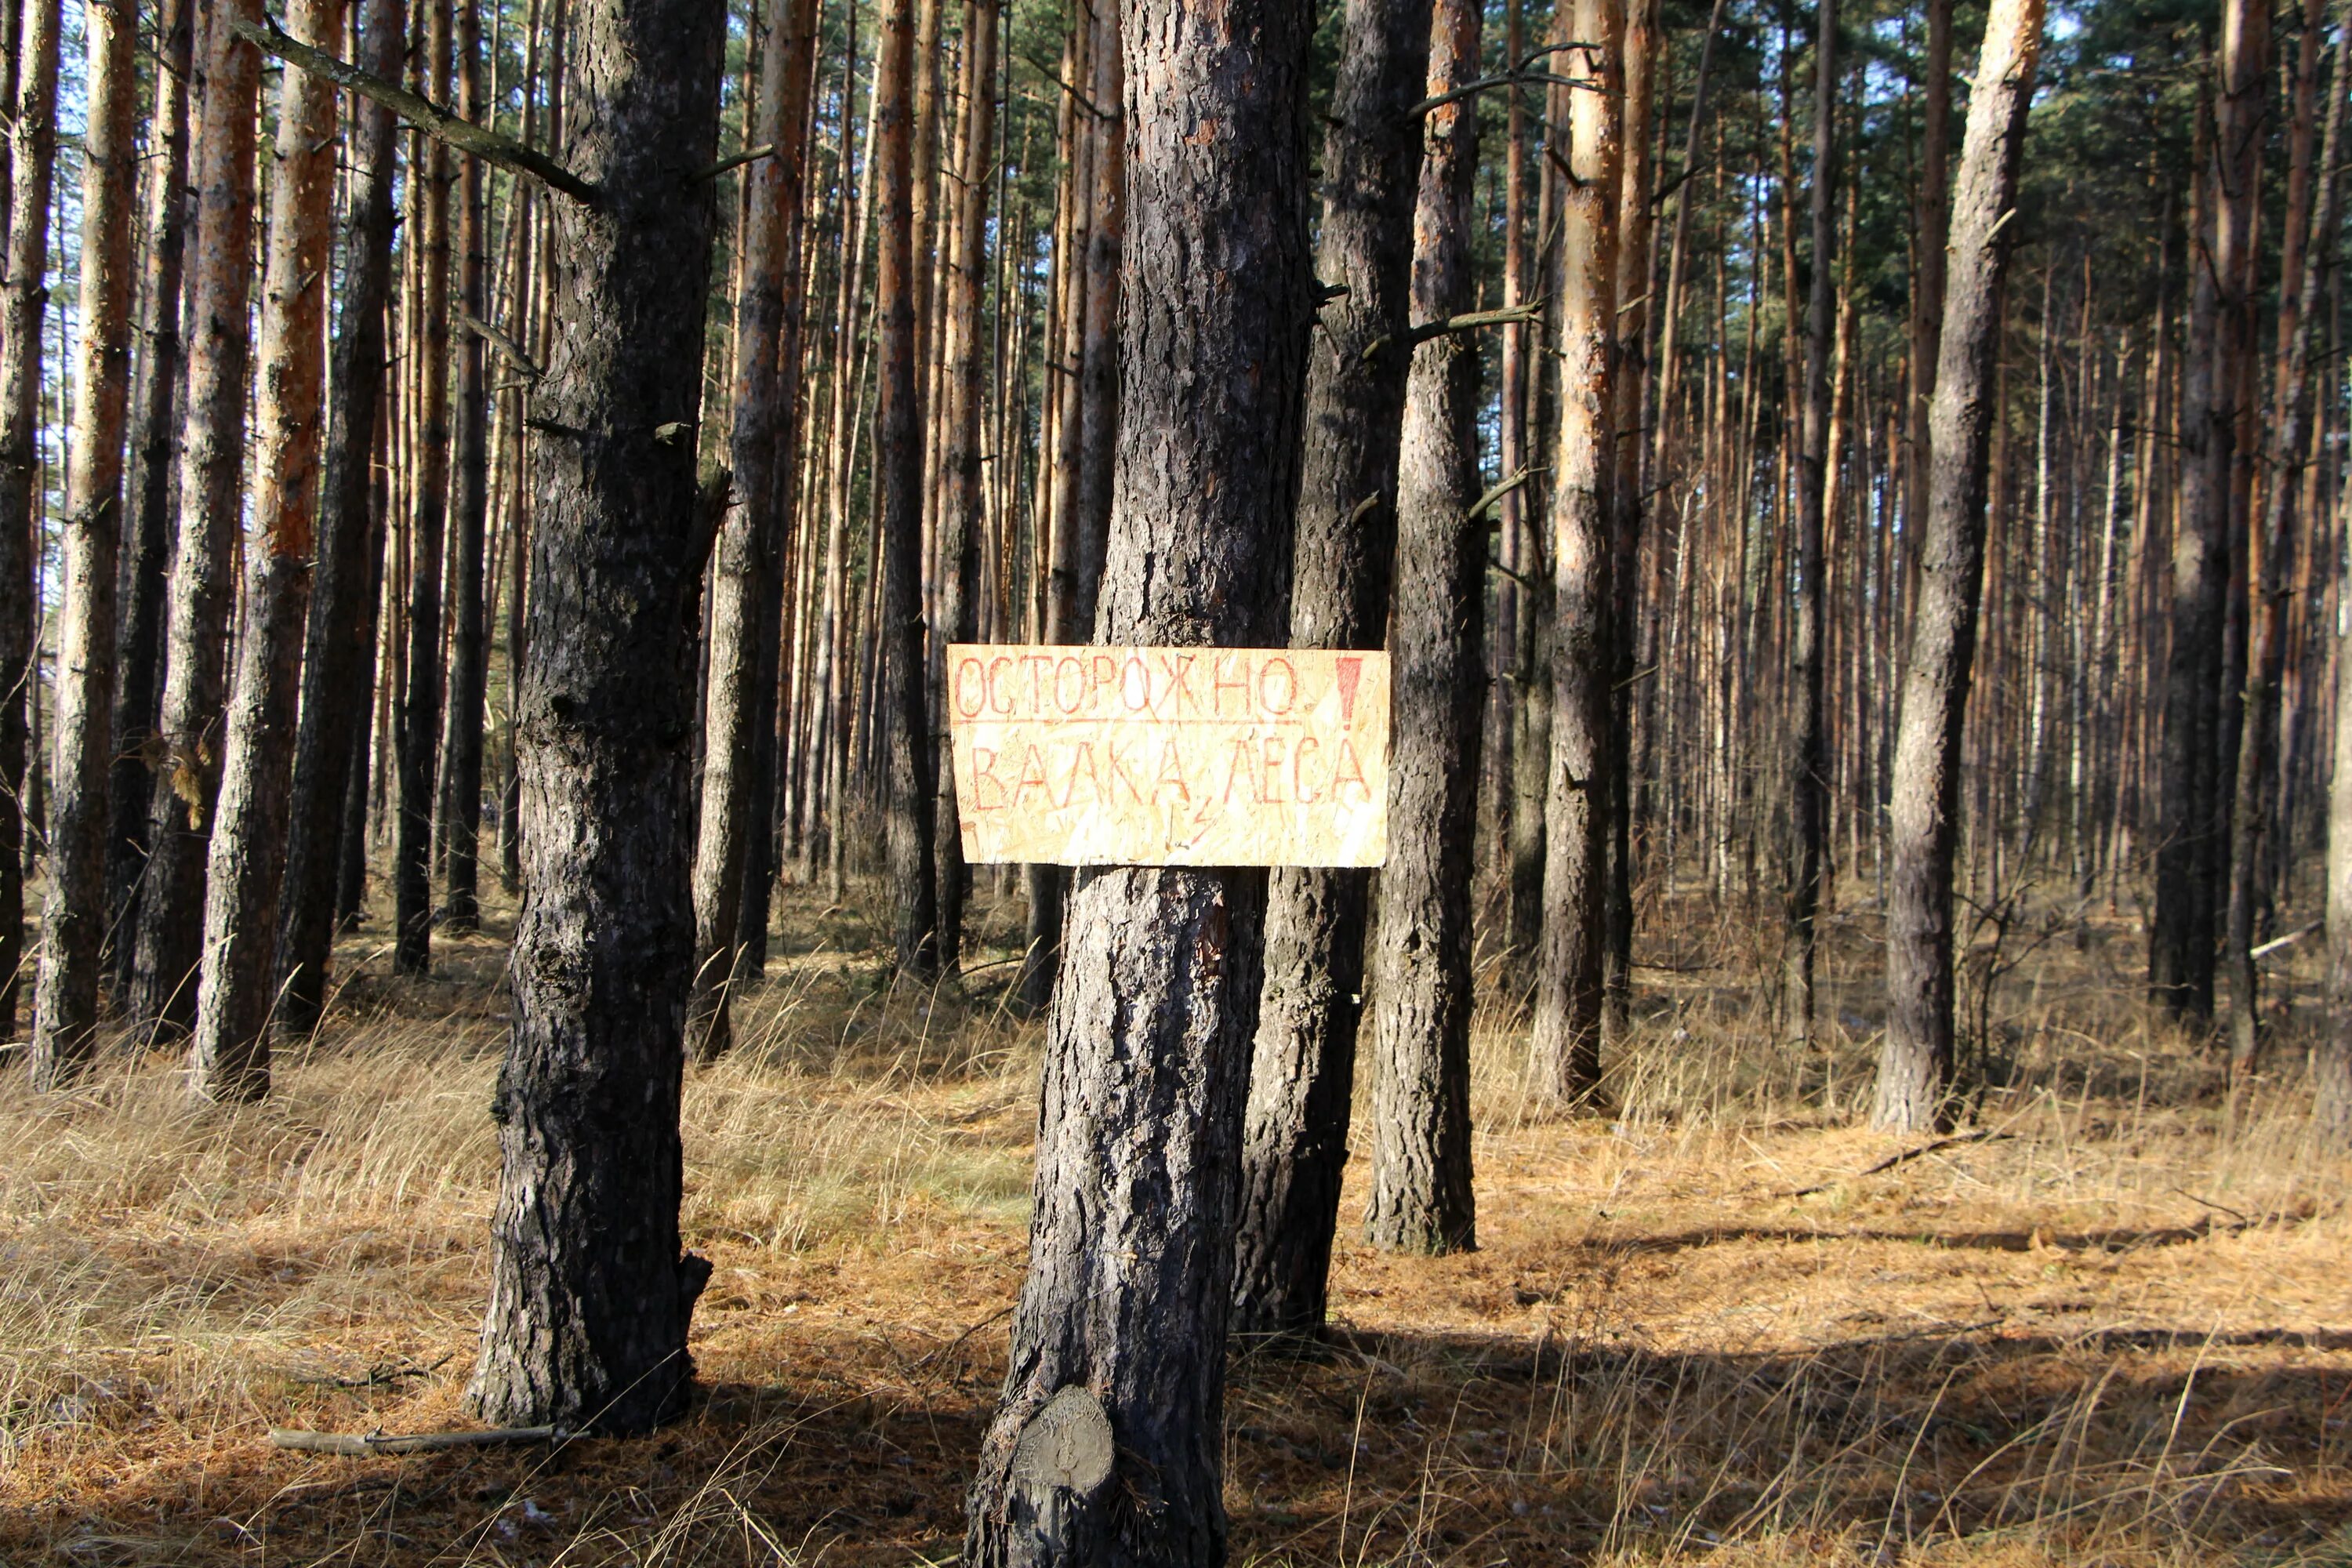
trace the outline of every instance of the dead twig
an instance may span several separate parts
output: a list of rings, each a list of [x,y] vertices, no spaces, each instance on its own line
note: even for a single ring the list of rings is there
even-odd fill
[[[1792,1191],[1786,1195],[1792,1198],[1814,1195],[1829,1190],[1840,1181],[1857,1180],[1879,1173],[1908,1162],[1949,1147],[1978,1142],[2002,1141],[2014,1137],[2013,1133],[1990,1129],[1979,1129],[1971,1131],[1948,1136],[1890,1156],[1848,1176]]]
[[[568,1435],[560,1427],[550,1426],[402,1435],[332,1433],[272,1428],[268,1436],[274,1448],[348,1456],[401,1455],[469,1447],[558,1441]]]

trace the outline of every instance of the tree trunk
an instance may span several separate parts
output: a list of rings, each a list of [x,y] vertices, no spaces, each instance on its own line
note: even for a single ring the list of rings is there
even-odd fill
[[[12,183],[4,283],[0,283],[0,1035],[14,1034],[25,954],[23,861],[26,829],[21,789],[27,764],[27,697],[39,609],[34,583],[36,489],[41,467],[38,437],[43,398],[43,348],[51,195],[54,173],[61,5],[58,0],[27,0],[14,47],[22,48],[15,97],[9,105]]]
[[[1390,1250],[1446,1253],[1475,1247],[1469,1096],[1474,873],[1480,723],[1485,699],[1482,659],[1486,521],[1475,502],[1477,351],[1468,336],[1446,332],[1414,349],[1404,408],[1397,500],[1396,596],[1391,628],[1392,733],[1389,782],[1390,856],[1383,868],[1372,981],[1376,996],[1373,1153],[1366,1229],[1372,1245]],[[1437,322],[1465,310],[1472,300],[1472,199],[1477,159],[1476,101],[1465,99],[1423,115],[1411,312],[1415,322]],[[1480,14],[1476,0],[1443,0],[1433,17],[1427,79],[1430,97],[1452,91],[1478,77]]]
[[[1535,996],[1532,1077],[1538,1093],[1565,1101],[1591,1094],[1599,1086],[1607,883],[1607,770],[1612,676],[1610,536],[1618,215],[1622,152],[1622,6],[1619,0],[1573,0],[1570,37],[1591,45],[1559,56],[1567,75],[1587,86],[1570,94],[1569,180],[1562,202],[1559,423],[1551,497],[1553,595],[1552,704],[1540,967]]]
[[[874,480],[883,579],[879,633],[887,688],[888,856],[895,910],[897,964],[908,980],[927,984],[939,972],[933,771],[930,765],[921,577],[923,448],[918,377],[911,104],[916,70],[911,0],[887,0],[877,84],[879,243],[875,308],[878,330],[880,381],[875,416]]]
[[[2149,967],[2150,996],[2177,1018],[2201,1023],[2211,1016],[2220,920],[2226,900],[2229,801],[2223,781],[2225,752],[2235,750],[2225,687],[2231,574],[2231,520],[2236,482],[2242,395],[2249,381],[2263,117],[2267,110],[2269,8],[2252,0],[2231,0],[2224,8],[2214,122],[2206,144],[2203,257],[2195,268],[2183,417],[2183,485],[2173,543],[2173,604],[2163,719],[2162,760]]]
[[[771,830],[756,785],[759,735],[776,722],[776,681],[762,652],[774,646],[782,607],[781,563],[796,482],[789,459],[796,450],[800,314],[798,222],[816,20],[814,0],[778,0],[761,61],[760,143],[778,150],[750,167],[735,341],[732,475],[737,499],[719,542],[713,572],[706,741],[694,875],[697,932],[691,1038],[705,1059],[722,1052],[731,1041],[730,997],[740,963],[745,871],[752,837]]]
[[[1092,618],[1079,616],[1078,482],[1086,438],[1082,395],[1083,327],[1088,271],[1081,263],[1093,202],[1088,170],[1097,138],[1088,127],[1081,97],[1074,88],[1061,95],[1056,129],[1064,172],[1059,188],[1046,317],[1045,439],[1041,432],[1039,505],[1045,570],[1044,637],[1051,645],[1077,644],[1091,634]],[[1038,864],[1026,868],[1026,942],[1019,991],[1024,1009],[1040,1014],[1050,1005],[1058,972],[1071,874],[1062,867]],[[1063,58],[1069,80],[1084,79],[1081,70],[1097,32],[1087,16],[1074,13]]]
[[[1224,1352],[1244,1100],[1257,998],[1264,879],[1247,871],[1129,868],[1083,875],[1071,892],[1064,969],[1048,1025],[1029,1271],[1013,1321],[1010,1371],[971,1494],[964,1562],[980,1568],[1013,1563],[1222,1563],[1226,1538],[1221,1469]],[[1129,147],[1119,440],[1097,636],[1114,643],[1264,646],[1281,627],[1313,290],[1307,232],[1304,119],[1310,19],[1306,8],[1245,1],[1219,9],[1134,0],[1124,16]]]
[[[1824,705],[1824,512],[1833,454],[1831,446],[1836,184],[1837,0],[1819,0],[1817,11],[1811,184],[1810,201],[1812,254],[1804,329],[1804,398],[1798,464],[1789,677],[1791,699],[1786,773],[1790,795],[1790,858],[1784,911],[1781,1035],[1784,1043],[1801,1048],[1811,1044],[1814,1014],[1816,925],[1825,870],[1830,792]]]
[[[941,626],[934,646],[973,639],[978,625],[981,540],[984,525],[982,489],[982,380],[987,351],[982,336],[982,308],[986,263],[986,228],[994,144],[996,0],[977,0],[967,17],[965,140],[951,188],[961,210],[952,226],[956,248],[948,264],[942,321],[944,433],[938,542]],[[944,738],[945,709],[942,701],[936,749],[936,847],[940,958],[951,967],[959,962],[962,942],[965,870],[954,790],[951,752]],[[1104,5],[1105,26],[1114,26],[1115,5]]]
[[[2287,560],[2294,548],[2295,508],[2310,443],[2315,399],[2311,370],[2314,329],[2323,302],[2322,289],[2336,249],[2340,183],[2336,162],[2346,97],[2339,79],[2328,91],[2312,226],[2301,256],[2284,354],[2284,396],[2273,414],[2264,510],[2255,544],[2248,670],[2234,787],[2227,910],[2226,946],[2233,1000],[2231,1061],[2233,1075],[2243,1077],[2256,1068],[2262,1039],[2258,967],[2253,953],[2256,910],[2266,896],[2268,814],[2275,769],[2280,688],[2285,667],[2284,626]]]
[[[70,1079],[89,1054],[99,1005],[101,942],[107,917],[105,843],[114,668],[114,614],[129,370],[131,280],[136,195],[137,9],[131,0],[104,0],[88,6],[87,122],[83,143],[83,227],[79,255],[81,330],[65,513],[60,529],[62,611],[58,634],[55,736],[58,765],[50,826],[50,859],[30,1055],[35,1085],[52,1089]]]
[[[1887,1015],[1873,1121],[1882,1129],[1914,1131],[1947,1120],[1954,1065],[1952,868],[1958,823],[1961,742],[1975,651],[1984,553],[1990,437],[1998,409],[1992,392],[2012,208],[2042,31],[2042,0],[1993,0],[1970,102],[1953,210],[1949,293],[1943,311],[1931,434],[1933,470],[1917,567],[1917,591],[1901,690],[1889,830],[1892,864],[1887,923]]]
[[[282,77],[257,371],[258,532],[247,548],[247,577],[226,730],[218,814],[208,848],[203,955],[192,1056],[192,1088],[205,1099],[251,1100],[266,1096],[269,1083],[269,1024],[278,992],[276,963],[303,636],[310,590],[324,390],[324,349],[337,120],[336,90],[331,82],[290,67]],[[293,34],[323,48],[341,44],[343,0],[300,0],[289,17]]]
[[[2327,799],[2326,924],[2327,1020],[2314,1052],[2315,1120],[2329,1148],[2338,1151],[2352,1143],[2352,638],[2346,636],[2347,618],[2334,617],[2333,742]],[[2352,576],[2338,552],[2336,576],[2339,604],[2352,589]],[[2336,516],[2344,516],[2348,497],[2340,495]],[[2352,469],[2347,469],[2344,484],[2352,489]]]
[[[1931,405],[1938,377],[1937,353],[1948,263],[1949,195],[1948,164],[1952,70],[1953,0],[1926,0],[1927,45],[1909,330],[1910,391],[1906,409],[1907,459],[1905,468],[1904,531],[1916,542],[1924,531],[1932,458]],[[1916,567],[1918,550],[1907,552]]]
[[[351,777],[364,771],[383,529],[372,470],[383,400],[386,344],[385,307],[392,278],[395,123],[390,110],[362,99],[355,104],[349,136],[354,173],[344,241],[345,289],[333,349],[329,423],[321,470],[317,551],[302,670],[303,689],[291,782],[278,960],[284,995],[278,1023],[298,1032],[315,1028],[323,1006],[338,908],[338,886]],[[365,0],[358,23],[358,59],[362,68],[385,79],[397,76],[405,42],[404,0]]]
[[[1422,125],[1409,111],[1423,94],[1431,42],[1431,0],[1352,0],[1347,7],[1323,157],[1326,177],[1317,276],[1348,291],[1325,302],[1309,342],[1302,478],[1294,534],[1289,627],[1293,647],[1380,647],[1386,637],[1395,533],[1395,486],[1407,375],[1414,184],[1422,155]],[[1353,869],[1277,868],[1269,874],[1262,984],[1245,1117],[1233,1329],[1240,1334],[1312,1334],[1327,1316],[1329,1258],[1340,1200],[1362,1000],[1370,874]]]
[[[1632,763],[1637,652],[1645,607],[1640,563],[1643,552],[1646,385],[1651,379],[1648,351],[1656,174],[1652,120],[1664,40],[1657,0],[1631,0],[1624,16],[1622,98],[1615,295],[1622,303],[1615,315],[1617,366],[1612,385],[1610,504],[1611,626],[1610,718],[1605,758],[1608,875],[1604,924],[1603,1038],[1622,1039],[1631,1025],[1635,883],[1638,874]]]
[[[431,840],[436,802],[436,751],[440,730],[442,595],[449,465],[449,196],[454,156],[443,142],[432,139],[422,145],[422,167],[412,170],[419,187],[420,221],[414,240],[420,272],[415,321],[410,338],[417,353],[416,474],[410,516],[404,666],[398,715],[398,784],[394,868],[395,921],[394,964],[398,973],[420,975],[429,972],[433,910]],[[451,68],[452,0],[425,0],[422,74],[425,96],[446,103]]]
[[[637,1433],[682,1412],[691,1381],[688,1322],[709,1265],[680,1250],[681,1151],[678,1111],[693,931],[687,864],[698,540],[709,505],[695,493],[695,427],[713,222],[711,186],[679,177],[713,161],[726,16],[698,0],[574,0],[565,165],[598,188],[596,204],[552,203],[553,338],[546,374],[535,392],[530,658],[518,713],[525,889],[510,965],[515,1022],[493,1105],[503,1160],[483,1342],[467,1403],[485,1422]]]
[[[211,8],[194,184],[200,206],[179,482],[181,518],[172,563],[160,783],[151,832],[152,849],[141,891],[134,979],[128,1009],[133,1023],[184,1029],[194,1024],[195,971],[200,955],[205,850],[219,777],[218,753],[234,555],[240,523],[250,335],[247,299],[253,274],[252,237],[259,51],[227,30],[228,19],[254,20],[261,14],[257,0],[215,0]]]
[[[140,339],[144,344],[133,384],[124,516],[120,539],[107,868],[109,973],[116,997],[128,997],[134,968],[137,894],[143,882],[154,790],[163,626],[176,499],[173,484],[176,418],[184,368],[181,314],[187,216],[189,85],[196,0],[164,0],[158,16],[158,52],[146,208]]]
[[[455,509],[449,542],[448,701],[442,756],[446,922],[452,931],[469,932],[478,926],[478,852],[483,772],[483,737],[489,640],[486,616],[485,549],[488,519],[488,426],[487,343],[470,326],[458,334]],[[488,321],[488,216],[484,195],[485,169],[481,159],[467,155],[459,166],[459,306],[471,321]],[[459,113],[479,123],[487,115],[478,0],[457,0]]]

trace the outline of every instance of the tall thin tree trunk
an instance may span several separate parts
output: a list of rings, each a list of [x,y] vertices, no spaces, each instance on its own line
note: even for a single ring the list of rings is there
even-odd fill
[[[887,724],[889,858],[895,912],[897,965],[908,979],[927,984],[938,973],[937,893],[921,576],[923,447],[919,402],[912,190],[915,163],[911,114],[916,68],[911,0],[887,0],[876,96],[879,249],[875,307],[879,338],[880,380],[875,416],[874,480],[882,572],[880,644],[889,700],[882,712]]]
[[[1897,724],[1889,831],[1892,864],[1887,923],[1888,1007],[1873,1121],[1881,1129],[1913,1130],[1938,1125],[1948,1117],[1954,1066],[1952,868],[1958,826],[1961,744],[1976,646],[1984,552],[1990,440],[1997,406],[1992,397],[2012,207],[2042,32],[2042,0],[1993,0],[1970,102],[1953,210],[1950,284],[1940,331],[1931,447],[1933,466]]]
[[[1473,510],[1476,479],[1476,345],[1465,336],[1446,332],[1414,349],[1405,400],[1397,490],[1396,595],[1391,627],[1392,730],[1388,811],[1391,851],[1383,868],[1372,980],[1375,994],[1373,1152],[1366,1232],[1376,1247],[1441,1254],[1475,1247],[1469,1098],[1474,853],[1481,709],[1486,519]],[[1415,322],[1439,322],[1465,310],[1473,296],[1471,241],[1477,140],[1475,101],[1456,100],[1423,115],[1410,306]],[[1475,0],[1442,0],[1433,16],[1427,76],[1429,97],[1453,92],[1479,75],[1480,8]]]
[[[1010,1370],[971,1493],[964,1560],[968,1564],[1221,1563],[1226,1540],[1221,1459],[1226,1327],[1245,1081],[1257,1000],[1264,879],[1249,872],[1130,867],[1081,875],[1071,893],[1065,961],[1049,1022],[1028,1277],[1012,1325]],[[1311,17],[1304,7],[1244,1],[1220,9],[1134,0],[1124,12],[1129,147],[1120,425],[1110,537],[1096,630],[1104,641],[1261,647],[1281,628],[1314,289],[1307,233],[1306,74]]]
[[[482,1345],[467,1398],[486,1422],[624,1433],[642,1431],[683,1411],[692,1378],[688,1324],[709,1265],[679,1247],[682,1159],[678,1116],[693,932],[688,868],[698,547],[714,499],[697,496],[694,440],[674,438],[696,421],[713,221],[710,185],[679,177],[714,159],[726,20],[723,9],[693,0],[572,0],[572,116],[561,160],[599,191],[595,205],[552,202],[551,276],[561,280],[547,375],[535,391],[530,636],[519,729],[525,893],[511,959],[514,1024],[493,1107],[503,1160]]]
[[[278,992],[276,963],[303,637],[310,590],[324,395],[325,336],[337,115],[334,85],[298,68],[287,68],[281,80],[257,379],[258,478],[254,509],[261,527],[247,550],[247,574],[234,683],[226,717],[226,745],[217,818],[209,842],[202,963],[192,1054],[192,1089],[204,1099],[259,1100],[269,1089],[269,1024]],[[294,35],[323,48],[341,45],[343,0],[299,0],[289,19]]]
[[[2294,548],[2295,509],[2309,449],[2315,409],[2312,343],[2325,281],[2336,250],[2340,181],[2336,160],[2345,108],[2340,23],[2336,77],[2328,90],[2312,222],[2294,286],[2296,298],[2284,351],[2284,398],[2273,413],[2263,517],[2254,545],[2248,670],[2234,787],[2225,941],[2232,996],[2231,1062],[2233,1073],[2242,1078],[2257,1067],[2262,1038],[2258,967],[2253,953],[2256,913],[2264,898],[2281,685],[2285,667],[2284,629],[2287,559]]]
[[[362,100],[354,106],[349,139],[355,173],[344,232],[345,293],[337,326],[330,383],[331,404],[321,467],[315,565],[302,669],[302,692],[291,782],[286,867],[281,897],[278,964],[284,994],[278,1023],[299,1032],[316,1027],[325,999],[352,776],[364,780],[383,521],[373,469],[383,401],[387,302],[392,280],[395,124],[390,110]],[[398,74],[407,30],[404,0],[364,0],[358,25],[357,58],[362,68],[387,79]]]
[[[982,336],[991,161],[995,154],[994,109],[997,0],[979,0],[971,7],[966,32],[964,143],[950,187],[961,210],[952,226],[956,252],[948,260],[942,326],[944,448],[938,531],[940,620],[936,645],[971,640],[979,627],[980,550],[984,525],[982,486],[982,403],[986,346]],[[941,960],[951,967],[959,962],[962,942],[965,867],[962,856],[950,748],[941,738],[937,747],[937,817],[935,827]],[[1115,26],[1116,5],[1104,4],[1104,25]],[[945,727],[944,703],[937,722]]]
[[[413,175],[420,186],[421,220],[414,238],[420,272],[416,318],[410,336],[417,355],[416,479],[410,515],[404,668],[398,717],[398,782],[394,866],[395,920],[394,963],[400,974],[423,974],[429,971],[433,909],[431,840],[436,802],[436,752],[440,731],[444,554],[449,471],[449,210],[454,156],[445,143],[425,142]],[[422,71],[425,96],[446,103],[451,69],[452,0],[425,0]]]
[[[144,223],[144,269],[139,339],[143,344],[134,381],[118,574],[114,700],[106,855],[109,964],[114,994],[127,997],[134,968],[137,897],[147,862],[163,669],[163,637],[176,498],[173,484],[176,422],[184,369],[181,312],[186,233],[190,87],[197,0],[164,0],[158,15],[158,52]]]
[[[0,1034],[14,1033],[24,960],[23,848],[26,838],[21,787],[27,763],[27,704],[39,609],[35,592],[35,527],[43,383],[44,315],[55,155],[61,0],[26,0],[18,33],[10,43],[20,58],[8,126],[12,176],[4,281],[0,279]]]
[[[1631,769],[1636,664],[1645,608],[1643,582],[1645,458],[1649,448],[1643,424],[1651,370],[1647,358],[1654,231],[1653,205],[1656,174],[1652,120],[1664,38],[1656,0],[1631,0],[1625,10],[1616,280],[1617,367],[1612,384],[1610,517],[1610,717],[1604,764],[1608,872],[1604,925],[1603,1031],[1607,1038],[1622,1038],[1631,1021],[1637,838],[1630,810],[1635,797]]]
[[[1954,0],[1926,0],[1927,39],[1909,329],[1910,388],[1905,414],[1907,429],[1904,528],[1914,541],[1924,532],[1932,464],[1931,405],[1937,383],[1939,337],[1946,289],[1950,209],[1948,170]],[[1916,566],[1920,552],[1913,550],[1909,557]]]
[[[2176,1017],[2200,1023],[2211,1017],[2220,918],[2226,907],[2229,796],[2222,783],[2225,754],[2236,749],[2225,685],[2229,664],[2232,511],[2236,499],[2242,394],[2249,384],[2262,118],[2266,110],[2270,7],[2252,0],[2229,0],[2223,10],[2213,122],[2200,165],[2204,184],[2200,259],[2194,277],[2183,420],[2184,458],[2180,515],[2173,538],[2173,605],[2164,703],[2159,808],[2149,967],[2150,995]]]
[[[55,736],[58,763],[50,829],[50,863],[30,1055],[35,1085],[53,1089],[69,1079],[90,1052],[99,1007],[101,944],[108,911],[105,847],[115,651],[114,609],[131,348],[130,312],[137,164],[134,134],[138,81],[138,15],[134,0],[101,0],[86,7],[88,63],[79,268],[81,327],[65,513],[60,531],[62,613],[58,630]]]
[[[478,925],[478,856],[483,768],[483,741],[489,640],[485,571],[489,445],[487,343],[471,323],[488,320],[488,215],[484,190],[486,170],[481,159],[467,155],[459,162],[458,300],[468,324],[456,342],[458,380],[455,461],[456,479],[448,558],[448,701],[442,756],[446,921],[451,931],[470,931]],[[488,111],[478,0],[457,0],[459,111],[467,121],[481,121]]]
[[[735,341],[732,476],[738,500],[723,529],[713,570],[706,743],[694,876],[697,931],[691,1043],[706,1059],[724,1050],[731,1039],[730,997],[740,963],[745,872],[752,837],[771,831],[757,784],[759,735],[776,722],[776,680],[770,658],[782,609],[781,568],[795,481],[789,459],[796,450],[801,299],[798,272],[798,225],[816,17],[814,0],[779,0],[771,22],[761,67],[760,143],[777,152],[750,167]]]
[[[179,481],[181,517],[172,563],[161,767],[152,829],[152,855],[141,893],[134,979],[128,1009],[133,1022],[184,1028],[194,1024],[195,972],[200,955],[206,847],[219,777],[218,754],[235,553],[241,512],[250,336],[247,298],[251,283],[258,50],[229,31],[226,22],[258,18],[258,0],[214,0],[205,47],[206,63],[194,181],[201,211],[189,324],[191,329]]]
[[[1822,900],[1829,826],[1830,783],[1825,726],[1823,527],[1832,452],[1831,446],[1836,190],[1837,0],[1818,0],[1810,211],[1812,251],[1804,331],[1804,384],[1796,506],[1790,658],[1790,705],[1786,775],[1790,799],[1790,859],[1784,913],[1781,1037],[1799,1047],[1811,1043],[1815,1007],[1816,921]]]
[[[1344,15],[1339,70],[1324,139],[1325,184],[1317,276],[1347,292],[1325,301],[1310,342],[1288,626],[1293,647],[1374,647],[1385,641],[1396,527],[1395,495],[1410,347],[1413,200],[1423,132],[1409,110],[1424,93],[1431,44],[1431,0],[1351,0]],[[1348,1141],[1363,986],[1370,879],[1363,870],[1279,867],[1269,873],[1262,981],[1245,1114],[1241,1197],[1235,1237],[1234,1331],[1251,1335],[1318,1333],[1327,1318],[1328,1271]]]
[[[1610,537],[1619,193],[1623,130],[1622,106],[1623,10],[1620,0],[1573,0],[1568,23],[1572,38],[1586,46],[1563,54],[1566,74],[1586,87],[1570,94],[1569,181],[1562,199],[1559,422],[1551,500],[1553,589],[1553,690],[1540,965],[1535,997],[1532,1076],[1538,1093],[1563,1100],[1588,1095],[1599,1087],[1607,882],[1607,784],[1612,674]]]

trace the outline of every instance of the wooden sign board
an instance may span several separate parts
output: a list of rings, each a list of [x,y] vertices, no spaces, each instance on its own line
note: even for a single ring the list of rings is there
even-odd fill
[[[1385,859],[1391,668],[1385,652],[1290,649],[951,645],[947,651],[947,691],[962,847],[969,863],[1377,867]]]

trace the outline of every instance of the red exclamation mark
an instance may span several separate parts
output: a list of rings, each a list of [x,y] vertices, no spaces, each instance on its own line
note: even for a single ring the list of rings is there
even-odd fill
[[[1360,673],[1361,658],[1355,657],[1340,657],[1336,661],[1338,688],[1342,709],[1343,723],[1352,722],[1353,702]]]

